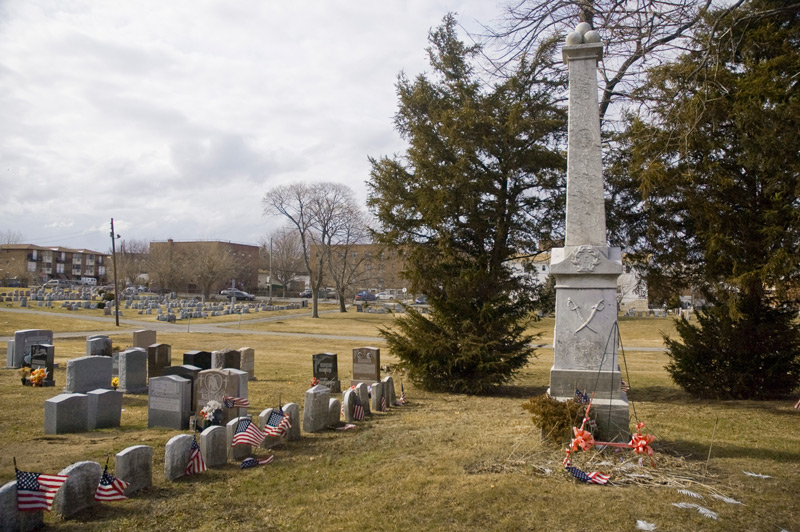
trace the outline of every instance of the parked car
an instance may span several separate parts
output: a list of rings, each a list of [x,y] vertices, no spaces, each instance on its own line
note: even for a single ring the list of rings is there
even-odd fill
[[[366,291],[363,291],[356,294],[355,299],[357,301],[373,301],[377,300],[377,296],[374,294],[370,292]]]
[[[380,292],[376,294],[376,298],[379,300],[389,300],[393,299],[393,296],[387,292]]]
[[[415,304],[421,304],[419,305],[427,304],[427,296],[423,294],[415,299]]]
[[[252,301],[256,299],[256,296],[240,290],[236,289],[225,289],[220,292],[220,294],[229,298],[233,297],[238,300],[245,300]]]
[[[305,289],[304,291],[300,292],[299,297],[302,298],[311,298],[312,296],[312,290],[310,289]]]

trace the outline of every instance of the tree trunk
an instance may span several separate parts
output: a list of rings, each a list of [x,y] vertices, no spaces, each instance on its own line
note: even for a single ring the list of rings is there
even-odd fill
[[[312,318],[319,318],[318,307],[318,291],[314,290],[312,293]]]
[[[346,313],[347,311],[346,309],[345,300],[344,296],[340,293],[338,296],[339,302],[339,307],[340,313]]]

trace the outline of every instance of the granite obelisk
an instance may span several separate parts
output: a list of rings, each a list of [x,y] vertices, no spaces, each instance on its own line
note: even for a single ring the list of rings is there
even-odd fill
[[[551,250],[551,270],[556,280],[556,321],[554,337],[554,363],[551,370],[549,394],[560,400],[574,399],[576,389],[594,396],[593,408],[597,418],[598,438],[605,441],[627,441],[629,434],[628,396],[621,390],[618,360],[616,283],[622,269],[620,248],[607,247],[597,86],[597,62],[602,58],[603,48],[599,34],[586,23],[581,23],[567,38],[561,54],[569,70],[568,166],[567,175],[566,236],[564,247]]]

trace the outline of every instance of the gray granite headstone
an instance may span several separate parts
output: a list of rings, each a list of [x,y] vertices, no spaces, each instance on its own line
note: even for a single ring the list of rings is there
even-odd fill
[[[228,458],[234,460],[241,460],[251,455],[252,449],[252,445],[243,444],[239,444],[235,446],[232,445],[233,438],[238,424],[241,419],[249,419],[245,417],[232,418],[226,425],[226,441],[228,452]]]
[[[303,421],[303,429],[305,432],[312,433],[324,430],[329,424],[329,417],[330,388],[323,386],[317,385],[305,392],[304,416]]]
[[[376,382],[371,385],[371,390],[372,390],[370,407],[371,411],[376,412],[382,411],[381,406],[381,402],[384,396],[383,383]]]
[[[156,335],[156,331],[152,330],[138,330],[133,332],[133,347],[141,348],[146,350],[148,346],[152,345],[157,343]]]
[[[168,482],[184,476],[188,464],[193,437],[186,434],[179,434],[170,439],[165,446],[165,457],[164,464],[165,478]]]
[[[161,376],[165,367],[171,366],[172,362],[171,357],[171,347],[169,344],[159,343],[157,344],[153,344],[147,347],[148,363],[148,377],[151,378]]]
[[[359,396],[365,415],[369,414],[371,413],[370,404],[370,399],[368,387],[367,383],[358,383],[355,389]]]
[[[195,366],[205,370],[211,369],[211,353],[207,351],[199,351],[195,350],[184,353],[183,358],[183,364]]]
[[[288,432],[287,439],[290,441],[297,441],[301,438],[300,412],[299,407],[296,403],[288,403],[283,406],[284,414],[289,415],[291,426]]]
[[[17,509],[17,493],[16,480],[13,480],[0,487],[0,530],[12,532],[29,532],[40,529],[44,526],[42,510],[28,511],[21,511]]]
[[[369,385],[373,382],[380,380],[380,349],[372,347],[364,347],[353,349],[353,378],[351,382],[351,386],[361,383],[365,383]]]
[[[64,393],[51,398],[45,401],[44,429],[45,434],[55,434],[85,432],[89,430],[88,395],[79,393]]]
[[[42,368],[46,370],[46,376],[41,385],[47,387],[55,386],[54,373],[54,346],[51,344],[37,344],[32,346],[31,347],[31,370]]]
[[[103,388],[110,389],[111,385],[112,362],[110,358],[93,356],[91,357],[80,357],[67,361],[65,393],[85,393],[92,390]]]
[[[115,390],[98,389],[87,392],[88,402],[88,426],[90,430],[105,428],[120,427],[123,393]]]
[[[240,354],[240,365],[239,369],[248,373],[248,379],[252,381],[257,379],[254,374],[255,369],[254,362],[254,349],[249,347],[243,347],[238,350]]]
[[[192,383],[191,390],[192,388],[191,402],[190,404],[193,412],[195,403],[194,396],[194,383],[197,378],[201,368],[191,365],[186,364],[178,366],[168,366],[162,369],[162,376],[176,375],[190,380]]]
[[[152,478],[153,448],[146,445],[135,445],[127,448],[115,455],[115,476],[120,479],[129,483],[129,485],[125,490],[125,495],[129,496],[138,491],[152,487]]]
[[[86,346],[86,356],[112,356],[112,341],[110,337],[102,335],[96,335],[94,336],[87,337]]]
[[[228,443],[226,427],[216,425],[205,428],[198,437],[198,444],[207,467],[211,468],[224,466],[227,462],[228,458]]]
[[[393,378],[390,376],[385,376],[382,381],[384,385],[384,394],[386,397],[387,408],[393,407],[397,401]]]
[[[53,333],[51,330],[37,329],[29,329],[25,330],[16,331],[14,335],[13,351],[9,350],[7,353],[7,368],[19,368],[30,363],[30,350],[33,345],[42,344],[53,344]]]
[[[58,473],[69,477],[57,492],[53,501],[53,512],[65,518],[69,517],[81,511],[97,504],[94,498],[102,473],[102,468],[99,463],[91,461],[83,461],[72,464]]]
[[[356,421],[353,416],[353,411],[355,404],[355,398],[357,394],[356,390],[352,388],[349,388],[343,392],[342,403],[342,408],[344,415],[344,419],[345,423],[352,423]]]
[[[125,393],[132,394],[140,394],[147,393],[147,352],[142,348],[132,348],[124,351],[119,354],[119,390]]]
[[[341,402],[336,398],[331,397],[329,400],[329,406],[328,411],[329,415],[328,424],[329,427],[336,427],[340,424],[341,420]]]
[[[189,418],[191,414],[191,380],[175,375],[161,377],[154,377],[150,379],[148,399],[148,427],[166,427],[181,430],[189,429]]]
[[[194,412],[200,412],[211,399],[223,404],[223,396],[240,397],[247,397],[247,373],[238,370],[224,369],[212,369],[199,372],[194,384]],[[223,418],[222,423],[226,423],[231,419],[239,417],[241,411],[246,413],[246,409],[234,408],[227,408],[223,407]]]

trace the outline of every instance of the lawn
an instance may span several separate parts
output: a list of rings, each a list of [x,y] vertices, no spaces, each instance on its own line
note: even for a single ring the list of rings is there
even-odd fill
[[[275,460],[267,466],[241,471],[235,463],[172,483],[163,480],[164,444],[179,431],[147,428],[147,396],[125,395],[121,427],[80,434],[44,435],[44,400],[59,393],[64,386],[66,360],[85,353],[85,338],[56,339],[56,388],[21,387],[15,370],[0,371],[0,395],[6,408],[0,420],[0,482],[12,481],[14,456],[22,469],[53,474],[79,460],[101,462],[129,446],[143,444],[154,446],[153,487],[123,502],[103,504],[67,520],[45,514],[48,531],[164,530],[239,531],[368,530],[635,530],[637,519],[656,524],[659,530],[800,530],[800,434],[795,432],[800,414],[789,401],[702,401],[692,399],[672,384],[663,368],[668,359],[663,352],[638,351],[634,348],[661,346],[660,331],[673,332],[670,320],[643,318],[619,321],[630,379],[631,413],[646,423],[645,431],[658,436],[654,446],[657,469],[639,465],[633,454],[592,451],[578,455],[575,465],[612,473],[611,486],[580,485],[560,468],[563,453],[558,446],[541,442],[540,431],[519,404],[546,389],[553,351],[542,348],[511,384],[488,396],[428,393],[394,374],[398,394],[403,381],[410,404],[374,414],[353,430],[316,433],[274,449]],[[339,353],[339,375],[345,385],[352,374],[349,352],[368,343],[341,339],[349,336],[372,338],[379,348],[378,326],[391,326],[392,316],[349,312],[323,315],[320,319],[300,318],[234,325],[228,333],[187,333],[185,327],[158,333],[158,341],[171,344],[175,363],[186,350],[254,347],[258,380],[249,383],[249,397],[256,413],[281,401],[301,404],[311,376],[311,354],[322,352]],[[41,322],[25,321],[25,328],[51,328],[64,333],[85,325],[83,320],[47,321],[40,316]],[[717,513],[716,521],[694,509],[673,507],[673,503],[693,502]],[[552,321],[543,320],[531,326],[543,332],[541,344],[552,340]],[[120,348],[132,343],[128,332],[111,336]],[[332,338],[299,336],[295,333],[330,334]],[[742,504],[727,503],[713,495],[729,496]],[[697,500],[677,490],[689,490],[703,497]],[[384,350],[382,365],[396,361]],[[114,329],[108,323],[97,323],[98,330]],[[0,308],[0,324],[10,316]],[[743,470],[772,477],[750,477]]]

